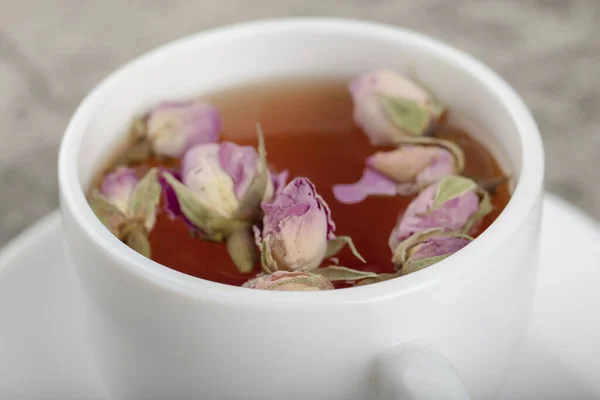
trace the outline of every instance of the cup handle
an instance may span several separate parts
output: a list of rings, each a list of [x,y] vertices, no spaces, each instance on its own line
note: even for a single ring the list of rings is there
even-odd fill
[[[470,397],[455,368],[443,355],[426,347],[421,346],[415,347],[411,346],[393,350],[393,352],[384,355],[377,360],[377,389],[379,393],[379,400],[469,400]]]

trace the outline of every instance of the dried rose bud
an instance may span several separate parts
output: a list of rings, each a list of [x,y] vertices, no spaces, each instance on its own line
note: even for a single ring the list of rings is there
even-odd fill
[[[189,149],[200,144],[217,142],[222,127],[222,123],[218,109],[205,102],[194,101],[192,102],[172,102],[159,105],[148,116],[146,129],[147,137],[151,143],[155,154],[171,157],[181,157]]]
[[[398,245],[394,252],[393,262],[397,270],[403,275],[419,270],[434,264],[450,256],[470,243],[473,239],[466,235],[459,233],[446,232],[444,229],[434,228],[415,233]]]
[[[157,169],[151,169],[139,182],[133,169],[120,167],[113,173],[106,175],[99,191],[93,192],[89,200],[92,209],[103,224],[116,236],[132,248],[145,256],[150,257],[151,250],[148,239],[148,235],[155,223],[157,210],[160,200],[161,189],[157,177]]]
[[[446,176],[462,172],[464,164],[464,156],[459,148],[453,147],[442,147],[447,142],[441,141],[439,146],[419,145],[403,145],[394,150],[377,152],[366,160],[366,167],[360,180],[353,184],[341,184],[332,186],[335,198],[342,203],[351,204],[360,202],[370,195],[391,196],[398,195],[412,195],[421,189],[439,181]]]
[[[300,271],[277,271],[272,274],[249,281],[251,284],[245,286],[255,289],[269,290],[286,291],[311,291],[332,290],[334,288],[331,282],[322,276]]]
[[[139,180],[138,179],[134,168],[119,167],[113,173],[107,174],[104,178],[99,192],[114,206],[123,214],[127,214],[132,194]]]
[[[296,178],[278,193],[272,203],[263,203],[262,208],[265,214],[263,222],[262,241],[261,246],[263,267],[268,272],[283,270],[293,271],[298,270],[308,270],[318,267],[326,255],[328,246],[328,240],[335,238],[334,234],[335,226],[331,218],[329,207],[317,192],[313,184],[307,178]]]
[[[287,176],[287,172],[271,175],[266,166],[266,154],[262,132],[259,127],[259,145],[258,152],[251,146],[241,146],[228,142],[214,143],[199,145],[187,151],[182,161],[180,179],[168,172],[163,172],[164,179],[170,188],[165,190],[165,203],[173,217],[181,215],[188,225],[192,226],[194,231],[207,240],[220,241],[227,241],[227,248],[234,262],[242,272],[251,271],[257,258],[251,228],[261,217],[261,203],[272,199],[275,186],[282,186]]]
[[[491,207],[488,194],[480,189],[475,182],[470,179],[455,175],[451,175],[444,178],[439,182],[426,188],[413,200],[399,219],[390,236],[389,243],[392,252],[405,239],[416,233],[429,228],[442,228],[448,231],[458,231],[467,233],[473,225],[491,211]]]
[[[397,143],[399,139],[424,135],[432,124],[443,112],[443,108],[428,91],[407,78],[393,71],[386,69],[382,69],[359,76],[350,84],[350,89],[354,102],[354,120],[368,136],[373,145],[383,145]]]
[[[259,214],[261,202],[271,200],[274,189],[274,181],[285,179],[286,173],[272,177],[266,167],[264,144],[261,136],[259,151],[249,146],[240,146],[229,142],[213,143],[196,146],[185,153],[181,166],[181,181],[168,172],[162,174],[175,193],[177,202],[170,198],[166,205],[171,204],[171,212],[176,215],[180,212],[210,240],[223,240],[225,236],[243,226],[250,228]]]
[[[231,218],[239,208],[240,203],[257,171],[258,157],[256,150],[249,146],[241,146],[228,142],[223,142],[219,144],[208,144],[196,146],[188,151],[183,158],[181,171],[183,184],[191,190],[197,200],[216,213],[227,218]],[[271,182],[267,179],[268,184],[263,196],[267,198],[271,195],[273,188]]]

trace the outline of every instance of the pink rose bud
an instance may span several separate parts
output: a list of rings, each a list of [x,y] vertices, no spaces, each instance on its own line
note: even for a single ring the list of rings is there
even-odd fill
[[[473,239],[466,235],[458,233],[450,233],[438,228],[429,229],[416,233],[398,245],[394,252],[393,261],[396,268],[403,275],[419,270],[434,264],[450,256],[470,243]]]
[[[148,257],[152,256],[148,236],[154,226],[161,193],[161,188],[157,178],[158,172],[156,168],[150,169],[142,179],[138,180],[134,169],[120,167],[113,173],[106,175],[99,191],[94,191],[89,199],[89,204],[96,215],[100,220],[113,234],[135,250]]]
[[[199,145],[187,151],[182,161],[180,175],[164,171],[162,182],[166,208],[171,217],[181,216],[192,232],[207,240],[226,242],[228,252],[232,260],[241,272],[246,273],[251,271],[259,260],[251,229],[252,225],[260,219],[260,205],[262,201],[270,200],[273,194],[274,184],[267,169],[264,154],[264,147],[261,139],[261,156],[252,146],[241,146],[228,142],[214,143]]]
[[[256,150],[250,146],[241,146],[228,142],[223,142],[219,144],[200,145],[187,152],[182,162],[182,181],[194,194],[197,199],[219,214],[230,218],[239,207],[239,202],[243,197],[257,169],[258,156]],[[272,185],[268,190],[272,193]]]
[[[370,195],[388,196],[401,195],[411,195],[451,174],[458,173],[462,170],[463,160],[462,154],[455,155],[445,147],[439,146],[413,145],[403,145],[394,150],[378,152],[367,159],[362,178],[354,184],[340,184],[332,186],[335,198],[342,203],[351,204],[360,202]]]
[[[242,146],[229,142],[221,142],[220,144],[214,143],[199,145],[186,152],[181,165],[181,181],[187,190],[186,194],[191,195],[193,199],[206,209],[223,218],[232,218],[238,210],[242,201],[258,171],[259,158],[255,148],[248,146]],[[264,189],[263,200],[269,200],[273,193],[273,181],[269,178]],[[177,214],[179,205],[171,199],[167,204],[173,204],[173,213]],[[183,195],[180,187],[174,189],[178,197]],[[173,181],[168,182],[173,186]]]
[[[191,230],[205,239],[220,242],[225,240],[230,258],[242,273],[250,272],[258,261],[258,256],[251,229],[260,218],[260,203],[272,199],[274,188],[274,180],[279,186],[287,173],[282,173],[273,180],[266,166],[264,143],[261,135],[258,153],[252,146],[241,146],[228,142],[214,143],[199,145],[187,151],[182,161],[180,175],[165,171],[161,181],[168,213],[173,217],[181,216]]]
[[[328,248],[328,241],[335,238],[334,234],[335,226],[331,218],[329,207],[317,192],[313,184],[307,178],[296,178],[278,193],[272,203],[262,203],[264,215],[261,247],[263,267],[266,271],[271,272],[282,270],[292,271],[299,270],[308,270],[318,267],[324,258]]]
[[[332,283],[324,277],[306,272],[300,271],[277,271],[271,274],[248,281],[249,285],[244,286],[256,289],[268,290],[287,291],[311,291],[330,290],[334,289]]]
[[[415,198],[400,217],[390,236],[389,244],[393,252],[401,242],[415,233],[432,228],[442,228],[447,231],[459,231],[468,233],[473,224],[488,214],[491,210],[488,194],[480,189],[474,181],[464,177],[453,175],[448,175],[439,182],[428,187]]]
[[[384,145],[397,143],[400,138],[423,136],[432,124],[443,112],[443,108],[428,91],[407,78],[393,71],[386,69],[382,69],[359,76],[351,84],[350,89],[354,102],[354,120],[368,136],[373,145]]]
[[[230,254],[241,271],[252,267],[251,253],[255,252],[251,231],[252,226],[262,218],[261,202],[272,201],[274,191],[284,185],[287,177],[287,171],[277,174],[271,174],[267,167],[264,140],[261,128],[257,125],[259,145],[257,149],[249,146],[240,146],[229,142],[213,143],[198,145],[187,151],[182,161],[180,174],[163,171],[161,180],[165,201],[169,214],[173,217],[181,216],[192,229],[205,239],[215,241],[227,241]],[[242,244],[245,249],[239,249]]]
[[[147,122],[147,136],[152,145],[155,154],[171,157],[181,157],[189,149],[199,144],[214,143],[218,141],[220,132],[222,128],[222,123],[219,112],[216,108],[207,103],[195,101],[196,102],[177,102],[165,103],[158,106],[150,113]]]
[[[119,167],[112,173],[105,176],[100,189],[100,193],[115,207],[123,214],[127,215],[132,195],[139,180],[134,169],[125,167]]]

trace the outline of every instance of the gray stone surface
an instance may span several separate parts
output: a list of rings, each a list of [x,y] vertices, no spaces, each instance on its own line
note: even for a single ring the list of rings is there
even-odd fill
[[[0,245],[44,214],[57,207],[56,155],[60,139],[70,116],[81,99],[97,82],[121,64],[158,45],[185,35],[215,26],[253,19],[289,16],[335,16],[367,19],[406,27],[434,36],[471,53],[495,69],[516,88],[533,110],[544,136],[547,158],[547,187],[595,216],[600,218],[600,182],[596,173],[600,166],[600,6],[597,0],[345,0],[225,0],[211,1],[155,0],[141,1],[106,0],[95,2],[72,0],[0,0],[0,170]]]

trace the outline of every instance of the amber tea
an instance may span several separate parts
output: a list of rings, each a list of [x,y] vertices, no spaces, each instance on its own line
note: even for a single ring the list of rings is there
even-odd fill
[[[383,69],[352,80],[349,91],[348,80],[301,80],[249,86],[210,95],[197,102],[165,103],[133,122],[130,142],[116,156],[90,191],[90,201],[99,218],[124,242],[162,265],[190,275],[221,283],[273,290],[323,290],[377,282],[409,273],[428,266],[458,251],[485,230],[505,207],[510,196],[506,177],[489,151],[462,128],[447,123],[450,111],[412,80]],[[258,141],[264,132],[264,144]]]

